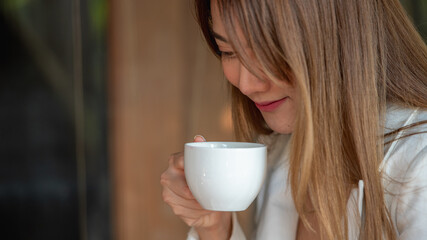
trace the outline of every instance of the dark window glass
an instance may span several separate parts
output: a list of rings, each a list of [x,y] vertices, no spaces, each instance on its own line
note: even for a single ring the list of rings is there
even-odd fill
[[[110,202],[108,164],[106,145],[106,75],[105,70],[106,0],[79,1],[71,0],[3,0],[0,4],[0,190],[1,239],[111,239],[110,226]]]

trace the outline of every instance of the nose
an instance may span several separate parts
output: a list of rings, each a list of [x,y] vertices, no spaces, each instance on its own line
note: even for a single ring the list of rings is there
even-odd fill
[[[239,79],[238,86],[237,86],[239,89],[243,94],[248,96],[258,92],[263,92],[268,90],[269,84],[267,80],[265,79],[261,79],[259,78],[250,71],[242,64],[240,64]]]

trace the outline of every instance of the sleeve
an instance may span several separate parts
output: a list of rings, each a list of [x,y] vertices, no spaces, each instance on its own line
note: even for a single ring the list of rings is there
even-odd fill
[[[427,239],[427,161],[427,147],[424,147],[415,157],[411,162],[410,167],[406,173],[403,181],[399,183],[401,186],[401,191],[396,197],[395,219],[394,219],[399,236],[399,239],[412,240],[423,239]]]
[[[237,216],[235,212],[233,212],[232,215],[232,233],[230,239],[231,240],[246,240],[246,238],[240,225],[238,221]],[[188,234],[187,240],[199,240],[199,237],[195,229],[193,228],[191,228]]]

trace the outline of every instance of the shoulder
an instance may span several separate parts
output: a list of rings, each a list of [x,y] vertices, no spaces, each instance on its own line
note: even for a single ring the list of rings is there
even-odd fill
[[[386,141],[394,140],[385,147],[384,159],[380,166],[380,170],[383,175],[384,184],[387,191],[394,193],[401,192],[405,189],[412,188],[409,186],[423,185],[427,185],[427,124],[420,124],[402,131],[390,137],[393,139],[386,139]],[[420,109],[394,109],[387,113],[387,123],[390,130],[398,129],[405,126],[409,126],[427,120],[427,111]]]
[[[390,136],[385,139],[385,142],[391,142],[385,146],[384,159],[382,163],[381,170],[384,170],[387,174],[391,174],[392,176],[401,175],[420,165],[427,164],[427,123],[422,124],[423,121],[427,121],[427,111],[424,109],[417,109],[397,108],[395,107],[388,110],[386,118],[387,118],[386,122],[385,133],[407,126],[414,126],[403,130],[396,134]],[[422,123],[418,125],[417,123]]]
[[[386,203],[394,221],[395,227],[400,237],[407,239],[419,239],[420,236],[427,236],[427,230],[425,226],[427,222],[427,181],[427,124],[421,124],[405,130],[398,136],[392,136],[398,140],[394,141],[385,148],[385,157],[381,169],[385,191]],[[427,120],[427,111],[420,109],[416,110],[412,109],[396,109],[387,113],[388,123],[391,130],[417,123]]]
[[[388,127],[385,131],[389,130],[392,131],[407,126],[414,126],[403,130],[398,133],[391,136],[384,141],[391,141],[385,147],[384,159],[380,166],[380,170],[384,178],[385,189],[393,194],[401,193],[404,189],[408,189],[418,185],[425,185],[427,188],[427,124],[416,124],[427,120],[427,111],[424,109],[416,109],[394,108],[387,112],[387,123]]]
[[[427,121],[427,109],[417,108],[410,108],[404,107],[397,105],[393,105],[389,104],[387,108],[386,112],[384,128],[384,133],[388,133],[400,128],[418,123]],[[427,131],[427,124],[421,124],[405,131],[410,133],[417,132],[423,132]]]

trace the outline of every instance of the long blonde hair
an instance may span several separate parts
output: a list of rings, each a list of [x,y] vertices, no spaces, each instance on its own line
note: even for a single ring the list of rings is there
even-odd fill
[[[307,200],[312,203],[322,236],[332,239],[348,239],[348,234],[346,209],[349,191],[360,179],[364,180],[365,188],[364,193],[365,219],[359,236],[363,239],[397,239],[384,199],[384,191],[381,181],[382,175],[378,169],[383,157],[384,138],[383,133],[386,102],[411,107],[427,108],[427,47],[408,18],[398,0],[308,0],[304,1],[286,0],[217,0],[226,31],[232,45],[244,64],[254,64],[244,51],[235,32],[236,26],[241,29],[263,72],[272,79],[288,81],[297,86],[301,99],[292,138],[289,179],[296,208],[304,224],[308,224],[306,206]],[[236,134],[242,140],[254,140],[257,136],[272,133],[252,102],[237,89],[232,87],[233,118]],[[210,8],[210,0],[196,0],[197,18],[206,39],[213,52],[219,56],[219,51],[212,35]]]

